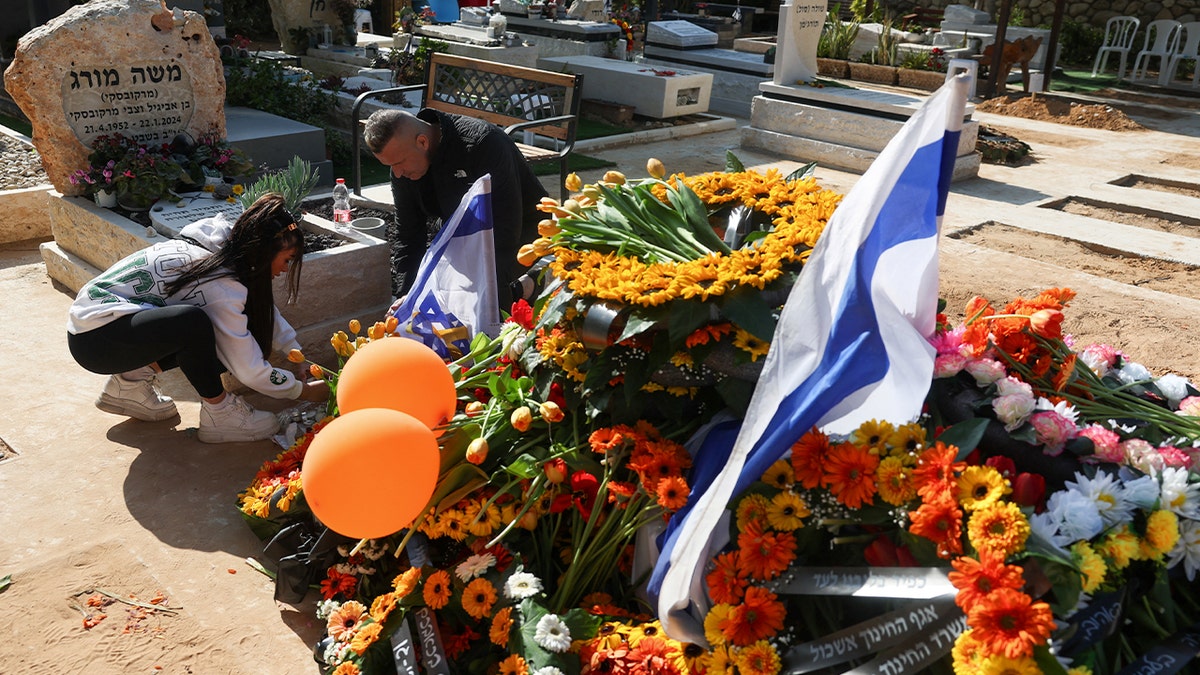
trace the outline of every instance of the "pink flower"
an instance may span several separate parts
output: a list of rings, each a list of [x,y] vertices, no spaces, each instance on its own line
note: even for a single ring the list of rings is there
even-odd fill
[[[1072,439],[1078,435],[1078,429],[1073,421],[1054,410],[1035,412],[1030,418],[1030,422],[1036,433],[1038,442],[1042,444],[1044,455],[1055,456],[1061,454],[1067,441]]]
[[[986,386],[998,381],[1007,375],[1005,367],[1002,363],[994,359],[986,358],[981,358],[972,360],[966,364],[965,368],[974,378],[979,386]]]
[[[1196,417],[1200,417],[1200,396],[1191,396],[1181,400],[1178,411],[1178,414]]]
[[[1119,355],[1116,349],[1109,345],[1103,344],[1092,344],[1085,348],[1080,355],[1080,360],[1084,362],[1098,377],[1103,377],[1112,369],[1116,362]]]
[[[1036,401],[1030,385],[1010,376],[996,382],[999,395],[994,400],[992,404],[997,417],[1004,423],[1007,431],[1013,431],[1021,425],[1035,409]]]
[[[1166,467],[1186,469],[1190,467],[1192,458],[1183,450],[1177,447],[1168,445],[1159,447],[1158,451],[1163,462]]]
[[[960,354],[953,353],[951,354],[939,354],[935,357],[933,378],[942,378],[951,377],[958,374],[964,367],[967,363],[967,357]]]
[[[1162,470],[1164,466],[1161,456],[1153,445],[1142,439],[1129,439],[1121,443],[1126,462],[1131,466],[1147,474]]]
[[[1121,463],[1125,458],[1125,454],[1122,448],[1119,435],[1115,432],[1095,424],[1091,424],[1079,431],[1079,435],[1092,441],[1094,448],[1094,458],[1098,461],[1112,463]]]

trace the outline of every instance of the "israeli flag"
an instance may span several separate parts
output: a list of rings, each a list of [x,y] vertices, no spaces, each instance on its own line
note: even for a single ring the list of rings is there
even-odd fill
[[[422,259],[415,282],[393,313],[399,320],[397,334],[419,340],[447,359],[468,352],[471,339],[477,332],[497,336],[501,325],[498,304],[490,174],[485,174],[476,181],[464,196],[453,215],[439,230]]]
[[[703,581],[705,563],[725,544],[713,536],[730,500],[758,478],[814,425],[833,433],[849,433],[871,418],[904,423],[917,417],[931,381],[935,353],[926,338],[934,332],[938,297],[937,240],[964,117],[967,81],[965,75],[953,78],[927,100],[894,137],[836,210],[787,300],[741,428],[711,434],[694,460],[692,494],[685,509],[674,515],[661,539],[662,549],[650,581],[649,592],[657,595],[658,615],[671,638],[705,644],[702,621],[709,608]]]

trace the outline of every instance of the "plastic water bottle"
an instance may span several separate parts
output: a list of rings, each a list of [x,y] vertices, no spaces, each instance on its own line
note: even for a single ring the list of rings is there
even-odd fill
[[[338,178],[332,192],[333,198],[333,210],[334,220],[336,227],[342,230],[347,230],[350,228],[351,216],[351,207],[349,197],[349,191],[343,178]]]

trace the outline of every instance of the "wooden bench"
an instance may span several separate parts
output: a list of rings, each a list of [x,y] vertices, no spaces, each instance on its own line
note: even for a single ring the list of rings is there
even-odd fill
[[[517,146],[530,164],[558,162],[560,197],[564,200],[568,195],[565,185],[568,157],[575,144],[581,97],[582,75],[554,72],[469,58],[438,52],[430,57],[427,83],[374,90],[359,95],[352,106],[353,152],[353,177],[355,194],[361,194],[361,158],[360,107],[366,100],[392,93],[423,91],[422,107],[479,118],[497,124],[509,134],[524,132]],[[551,148],[533,144],[535,137],[541,137]]]
[[[914,6],[910,12],[901,17],[901,26],[910,29],[916,27],[938,29],[944,19],[945,9],[941,8]]]

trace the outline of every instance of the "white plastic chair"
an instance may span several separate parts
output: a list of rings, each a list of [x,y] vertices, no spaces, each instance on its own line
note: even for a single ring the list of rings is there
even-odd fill
[[[1168,66],[1160,79],[1160,84],[1165,86],[1171,83],[1174,79],[1180,63],[1189,60],[1193,62],[1193,74],[1191,83],[1192,87],[1200,86],[1200,21],[1184,23],[1181,28],[1183,36],[1180,47],[1170,58]]]
[[[370,11],[365,9],[356,9],[354,15],[354,20],[356,27],[356,32],[363,33],[372,33],[373,29],[372,23],[372,19]]]
[[[1131,80],[1145,79],[1151,59],[1157,57],[1159,61],[1159,70],[1164,71],[1167,67],[1170,57],[1178,51],[1179,37],[1181,23],[1175,20],[1165,19],[1152,21],[1147,25],[1144,46],[1135,59],[1131,76]]]
[[[1132,47],[1140,22],[1136,17],[1128,16],[1117,16],[1111,18],[1107,21],[1103,44],[1098,51],[1095,59],[1091,77],[1096,77],[1098,72],[1105,69],[1109,55],[1114,52],[1120,55],[1118,79],[1123,78],[1128,55]]]

